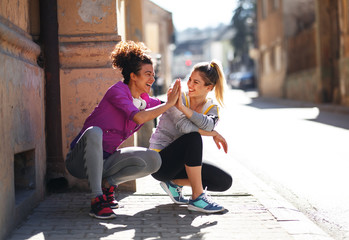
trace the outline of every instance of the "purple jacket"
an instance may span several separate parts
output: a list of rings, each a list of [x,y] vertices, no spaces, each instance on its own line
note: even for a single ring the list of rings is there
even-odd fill
[[[77,137],[73,141],[71,144],[71,148],[73,148],[83,132],[88,128],[92,126],[97,126],[101,128],[103,132],[103,150],[111,154],[115,152],[118,147],[130,136],[138,130],[142,125],[137,124],[133,121],[133,117],[141,110],[134,106],[132,96],[129,87],[121,81],[120,81],[109,88],[99,104],[85,121],[82,129]],[[153,98],[146,94],[142,94],[141,96],[147,103],[146,110],[162,103],[159,99]]]

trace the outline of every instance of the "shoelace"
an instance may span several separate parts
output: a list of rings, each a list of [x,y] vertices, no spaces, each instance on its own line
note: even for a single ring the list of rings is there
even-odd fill
[[[107,196],[107,200],[108,202],[115,201],[115,197],[114,193],[108,193]]]
[[[212,204],[214,206],[219,206],[218,204],[213,201],[211,197],[207,192],[207,185],[204,190],[204,195],[201,197],[210,204]]]
[[[184,199],[182,189],[183,191],[183,188],[179,186],[176,188],[177,193],[178,191],[179,197],[180,199]]]
[[[107,201],[113,201],[115,200],[115,196],[114,191],[115,187],[113,186],[109,187],[111,188],[103,188],[103,192],[104,192],[107,198]]]
[[[106,198],[103,197],[105,196],[101,196],[99,199],[99,202],[97,202],[97,208],[104,208],[109,207],[109,203],[108,203]]]

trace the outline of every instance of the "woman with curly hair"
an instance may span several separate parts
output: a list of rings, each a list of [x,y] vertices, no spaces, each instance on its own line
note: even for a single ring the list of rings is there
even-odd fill
[[[148,95],[155,80],[154,75],[153,63],[147,47],[142,43],[136,43],[132,41],[122,41],[115,46],[111,56],[113,68],[121,70],[124,80],[118,82],[109,88],[98,105],[85,121],[81,131],[72,142],[66,158],[66,166],[71,175],[80,178],[87,178],[91,189],[91,207],[90,216],[101,219],[116,218],[112,208],[119,208],[114,196],[114,190],[118,184],[148,175],[157,171],[161,165],[161,156],[155,151],[140,147],[128,147],[119,149],[120,145],[130,136],[136,132],[144,123],[157,117],[176,104],[180,94],[180,84],[179,80],[168,92],[166,104]]]

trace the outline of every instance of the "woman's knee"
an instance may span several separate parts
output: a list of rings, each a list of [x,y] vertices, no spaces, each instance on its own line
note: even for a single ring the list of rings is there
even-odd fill
[[[225,191],[227,190],[232,186],[233,180],[232,176],[228,174],[226,174],[222,179],[222,186],[221,184],[222,189],[219,191]]]
[[[103,133],[102,129],[101,128],[96,126],[92,126],[92,127],[87,128],[83,134],[83,136],[91,142],[100,144],[102,143]]]
[[[211,186],[207,188],[211,191],[220,191],[220,192],[228,190],[232,185],[233,181],[232,175],[215,164],[211,162],[210,162],[206,159],[203,164],[202,169],[202,173],[203,181]]]
[[[148,171],[151,173],[157,172],[160,168],[162,163],[161,157],[159,153],[155,151],[151,150],[147,150],[147,155],[148,153],[147,159]]]
[[[88,128],[84,131],[83,135],[90,137],[101,137],[103,136],[103,132],[101,128],[96,126],[92,126]]]

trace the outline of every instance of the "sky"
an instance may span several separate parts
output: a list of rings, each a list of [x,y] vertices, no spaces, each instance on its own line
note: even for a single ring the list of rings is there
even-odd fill
[[[173,22],[177,31],[181,31],[187,28],[194,27],[200,28],[200,29],[208,27],[216,27],[221,23],[225,24],[229,24],[233,15],[233,12],[237,5],[237,0],[150,0],[159,6],[172,13]]]

